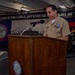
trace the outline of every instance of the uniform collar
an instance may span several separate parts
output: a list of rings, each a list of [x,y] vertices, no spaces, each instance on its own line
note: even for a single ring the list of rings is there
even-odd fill
[[[59,15],[52,24],[57,23],[55,22],[59,22],[60,18]]]

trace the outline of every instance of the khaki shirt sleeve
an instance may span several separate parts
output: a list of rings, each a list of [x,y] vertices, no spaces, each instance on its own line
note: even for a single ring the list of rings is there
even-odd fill
[[[69,35],[70,34],[69,23],[65,20],[63,24],[62,31],[62,35],[63,37]]]

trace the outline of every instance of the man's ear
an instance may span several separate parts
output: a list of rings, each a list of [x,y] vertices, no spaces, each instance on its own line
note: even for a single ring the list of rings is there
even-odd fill
[[[57,10],[55,10],[55,13],[57,13]]]

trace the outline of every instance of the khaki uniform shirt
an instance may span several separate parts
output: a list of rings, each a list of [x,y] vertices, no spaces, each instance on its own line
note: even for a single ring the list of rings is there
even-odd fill
[[[60,17],[57,17],[54,23],[52,23],[51,19],[46,25],[44,33],[44,36],[52,37],[53,38],[57,38],[66,36],[70,34],[69,26],[68,22],[64,19]]]

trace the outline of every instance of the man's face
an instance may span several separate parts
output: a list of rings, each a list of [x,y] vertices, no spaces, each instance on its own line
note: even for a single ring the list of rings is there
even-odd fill
[[[46,9],[47,17],[51,20],[55,19],[57,15],[57,11],[56,10],[52,10],[52,8],[51,7],[47,7]]]

